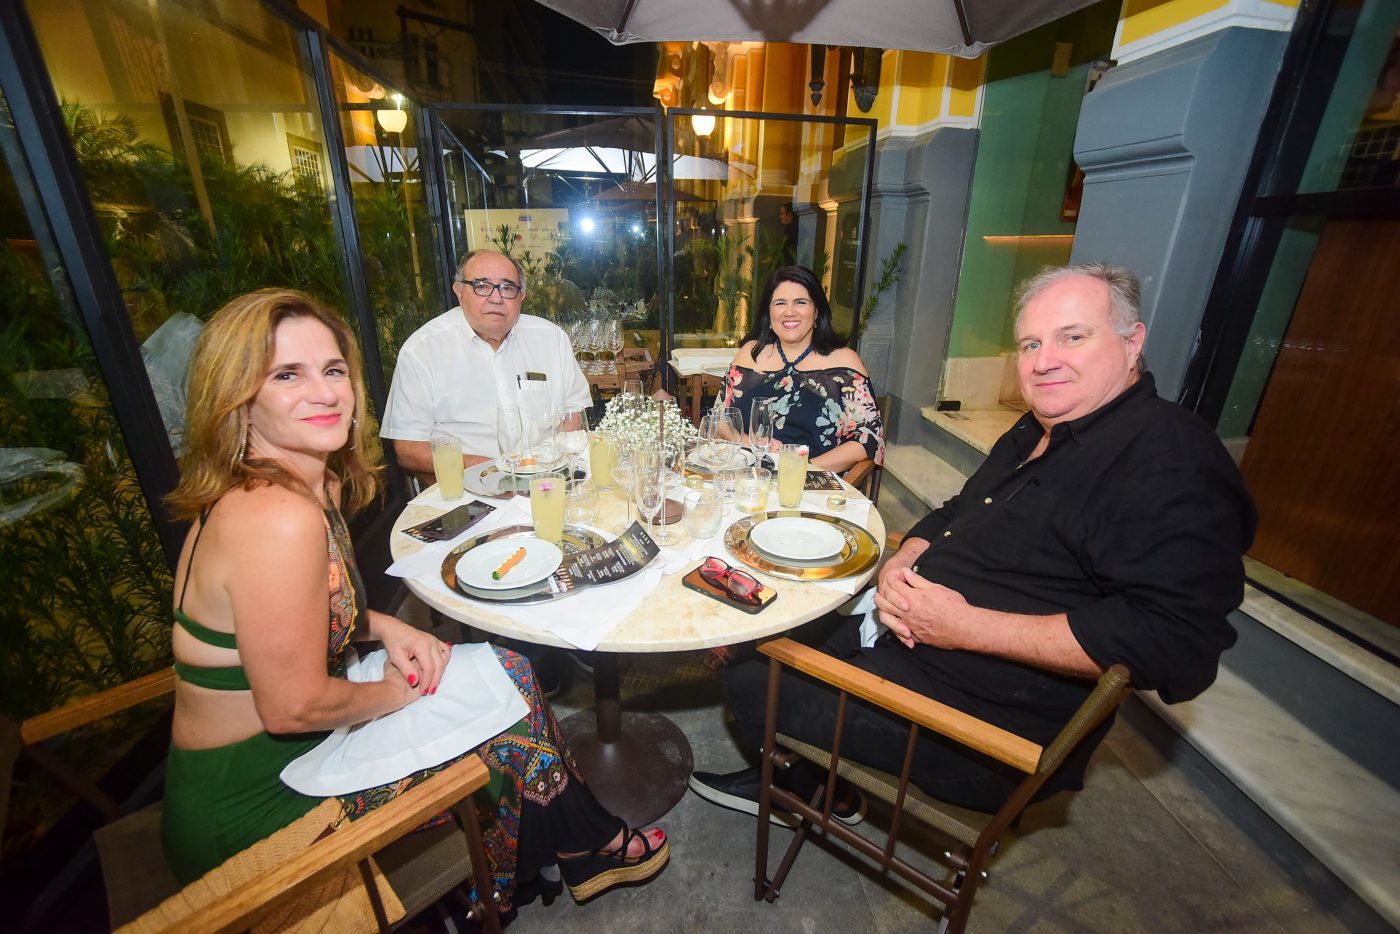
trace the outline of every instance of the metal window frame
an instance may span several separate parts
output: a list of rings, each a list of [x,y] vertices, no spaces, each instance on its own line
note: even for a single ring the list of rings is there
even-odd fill
[[[1343,0],[1306,0],[1300,6],[1263,121],[1203,315],[1195,351],[1186,372],[1177,400],[1216,426],[1222,416],[1282,237],[1291,218],[1306,216],[1342,219],[1400,217],[1400,188],[1364,188],[1325,192],[1301,192],[1297,190],[1322,118],[1331,99],[1339,65],[1353,34],[1337,32],[1335,17],[1357,8]]]

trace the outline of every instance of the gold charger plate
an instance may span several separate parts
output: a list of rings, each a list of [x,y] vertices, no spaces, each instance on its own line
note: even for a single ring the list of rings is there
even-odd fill
[[[529,525],[515,525],[502,528],[468,540],[454,547],[444,559],[441,569],[442,580],[449,589],[466,597],[492,603],[523,605],[541,603],[569,596],[573,590],[553,594],[549,588],[549,576],[522,587],[502,590],[484,590],[471,587],[459,580],[456,571],[457,563],[464,554],[485,543],[505,538],[535,536],[534,526]],[[586,526],[566,526],[559,546],[566,556],[604,544],[609,540],[601,532]]]
[[[875,565],[881,555],[881,546],[867,530],[845,518],[819,513],[806,512],[794,509],[770,511],[741,519],[729,526],[724,533],[724,543],[730,554],[742,563],[755,570],[780,578],[803,581],[825,581],[857,576]],[[750,531],[757,524],[765,520],[785,517],[810,519],[831,524],[841,532],[845,542],[835,561],[821,564],[806,564],[798,562],[782,562],[758,550],[749,540]]]

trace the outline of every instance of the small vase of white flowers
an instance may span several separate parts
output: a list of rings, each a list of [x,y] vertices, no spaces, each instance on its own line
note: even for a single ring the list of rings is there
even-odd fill
[[[699,432],[682,414],[674,402],[619,396],[610,399],[597,429],[612,438],[616,445],[632,447],[654,447],[662,437],[660,420],[664,418],[664,445],[667,454],[676,454],[684,441],[696,438]]]

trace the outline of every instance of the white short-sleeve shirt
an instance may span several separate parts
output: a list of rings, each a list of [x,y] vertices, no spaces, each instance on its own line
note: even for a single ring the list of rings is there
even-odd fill
[[[498,454],[496,436],[497,410],[502,406],[517,405],[523,414],[547,415],[568,408],[584,408],[591,404],[590,388],[575,359],[567,336],[557,325],[538,317],[522,314],[497,350],[474,333],[460,307],[455,307],[416,330],[400,349],[381,429],[382,438],[428,442],[434,430],[451,434],[462,442],[464,453],[492,458]],[[541,374],[547,377],[542,382],[529,377]]]

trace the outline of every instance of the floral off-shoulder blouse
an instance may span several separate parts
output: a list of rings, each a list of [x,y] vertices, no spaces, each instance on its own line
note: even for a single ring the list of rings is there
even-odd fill
[[[774,429],[777,440],[783,443],[806,444],[812,457],[822,454],[848,441],[858,441],[876,464],[883,464],[884,450],[883,426],[868,377],[848,366],[802,371],[792,367],[775,371],[762,371],[732,364],[725,378],[724,405],[738,408],[747,431],[754,398],[774,398]]]

